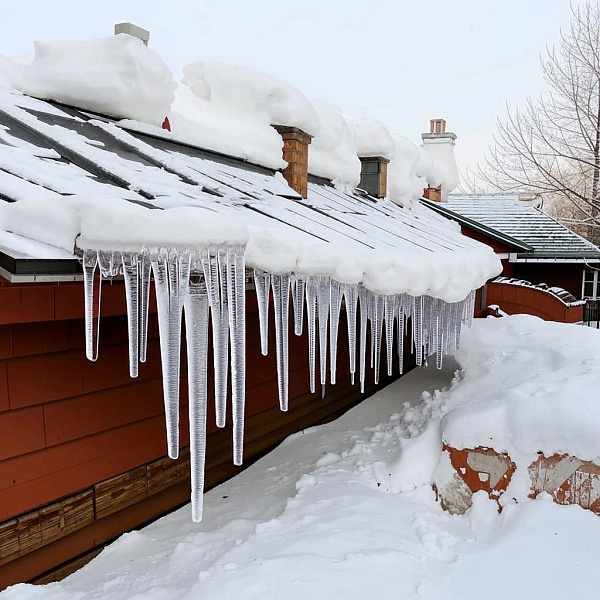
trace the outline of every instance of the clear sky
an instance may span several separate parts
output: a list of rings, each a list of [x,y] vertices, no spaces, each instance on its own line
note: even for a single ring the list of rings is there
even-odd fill
[[[114,22],[131,21],[151,31],[150,44],[180,77],[182,65],[199,60],[219,60],[260,69],[294,84],[309,98],[333,103],[350,115],[379,119],[393,132],[401,133],[418,143],[420,133],[428,129],[429,118],[446,118],[449,130],[458,134],[457,155],[460,167],[475,162],[486,149],[497,115],[502,113],[507,102],[514,106],[528,95],[538,95],[542,85],[539,68],[539,53],[559,39],[560,28],[568,26],[569,0],[359,0],[102,0],[98,2],[66,0],[15,0],[0,3],[0,54],[10,57],[31,54],[34,40],[48,41],[99,37],[112,34]]]

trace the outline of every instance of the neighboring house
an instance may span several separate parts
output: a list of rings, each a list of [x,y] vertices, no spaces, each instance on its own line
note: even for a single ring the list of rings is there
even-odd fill
[[[506,278],[525,281],[535,285],[544,284],[546,289],[563,289],[571,294],[571,303],[577,299],[597,298],[600,293],[598,285],[598,269],[600,265],[600,249],[544,213],[540,208],[538,200],[524,197],[517,194],[500,194],[468,195],[450,194],[446,202],[422,201],[429,207],[460,224],[462,233],[492,247],[502,262],[503,268],[502,275]],[[536,297],[544,299],[544,294]]]
[[[357,190],[343,191],[307,172],[311,136],[288,122],[277,126],[287,166],[281,171],[176,141],[170,133],[116,125],[111,117],[10,92],[0,93],[0,427],[0,587],[19,581],[58,578],[93,556],[106,542],[189,501],[191,483],[195,517],[200,515],[202,486],[210,487],[237,473],[243,452],[247,464],[298,430],[332,419],[405,370],[437,353],[438,360],[455,349],[461,324],[472,316],[473,291],[500,269],[493,254],[423,206],[407,210],[385,198],[388,158],[374,151],[365,157],[364,179],[373,195]],[[220,410],[229,384],[227,423]],[[187,352],[178,357],[182,339],[187,341]],[[165,406],[169,434],[165,441]]]

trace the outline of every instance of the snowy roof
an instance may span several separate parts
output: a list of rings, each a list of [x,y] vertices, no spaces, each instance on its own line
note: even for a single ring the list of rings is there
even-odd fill
[[[109,119],[69,107],[7,91],[0,95],[0,198],[18,205],[1,205],[0,222],[7,238],[2,245],[6,255],[41,259],[32,274],[43,273],[42,261],[73,258],[77,239],[87,238],[114,248],[132,243],[165,244],[176,226],[164,232],[143,208],[192,210],[199,219],[215,218],[221,224],[212,226],[210,243],[219,243],[219,236],[232,236],[233,226],[248,227],[247,265],[275,272],[327,273],[342,282],[362,282],[376,292],[427,294],[453,301],[463,298],[498,270],[493,257],[481,253],[481,245],[461,235],[459,231],[425,208],[404,209],[387,200],[377,200],[358,193],[344,193],[329,185],[309,184],[309,198],[303,202],[278,172],[161,137],[124,129]],[[176,213],[169,211],[169,218],[176,221]],[[23,239],[36,240],[36,246]],[[106,220],[112,214],[109,228]]]
[[[480,225],[480,231],[493,237],[495,233],[504,236],[504,241],[510,245],[521,244],[520,253],[533,258],[600,259],[600,249],[541,211],[530,202],[520,200],[518,194],[451,195],[445,203],[425,202],[431,208],[456,220],[473,229]]]

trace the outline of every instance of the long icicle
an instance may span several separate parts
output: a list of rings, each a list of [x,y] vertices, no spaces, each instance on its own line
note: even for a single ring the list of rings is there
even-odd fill
[[[138,255],[130,252],[126,253],[122,252],[122,260],[127,309],[128,333],[129,355],[129,369],[130,377],[134,378],[138,377],[139,348],[139,274]]]
[[[316,343],[316,319],[318,278],[314,276],[308,276],[306,279],[306,294],[307,316],[308,337],[309,355],[309,372],[310,392],[315,394],[315,365]]]
[[[360,371],[359,376],[361,393],[364,393],[365,387],[366,357],[367,335],[368,305],[368,291],[362,286],[359,287],[360,311]]]
[[[405,325],[405,308],[402,295],[399,300],[398,312],[397,331],[397,350],[399,362],[399,375],[403,374],[404,364],[404,347]]]
[[[168,251],[162,250],[152,256],[152,269],[154,277],[157,307],[163,386],[168,456],[172,458],[178,458],[179,425],[178,420],[178,403],[175,414],[172,409],[178,401],[179,384],[170,374],[172,360],[170,354],[173,346],[170,341],[171,333],[169,314],[170,308],[170,300],[168,268]]]
[[[217,329],[218,339],[215,346],[218,350],[215,356],[215,404],[217,427],[224,428],[226,423],[227,389],[229,361],[229,343],[230,339],[229,324],[229,291],[227,249],[221,247],[217,253],[216,267],[218,272],[219,290],[219,305],[216,313],[213,313],[213,322],[216,315],[219,322]]]
[[[358,293],[358,284],[344,284],[343,291],[345,302],[346,313],[348,332],[349,356],[349,369],[351,377],[351,384],[354,385],[356,368],[356,328]]]
[[[290,274],[277,275],[273,274],[271,278],[273,291],[275,319],[276,353],[277,362],[278,384],[279,399],[280,409],[285,412],[288,408],[289,366],[289,302]]]
[[[147,346],[148,324],[150,289],[150,282],[151,264],[150,255],[146,249],[141,254],[139,263],[140,283],[140,297],[139,301],[140,309],[139,345],[139,359],[141,363],[145,363],[147,359]]]
[[[208,322],[209,305],[206,287],[200,265],[196,264],[194,269],[190,274],[189,290],[184,302],[188,368],[190,447],[192,518],[194,522],[200,522],[202,518],[206,443],[207,382]]]
[[[83,258],[84,285],[85,322],[86,344],[86,357],[91,361],[96,361],[98,357],[99,341],[100,312],[101,306],[101,285],[102,279],[101,274],[98,278],[98,282],[96,286],[97,260],[98,262],[97,252],[90,250],[85,250]]]
[[[246,373],[245,364],[246,357],[245,338],[245,273],[244,248],[233,247],[227,249],[227,286],[229,309],[229,327],[231,346],[231,377],[232,399],[233,441],[233,461],[236,466],[242,465],[243,459],[244,424],[245,404],[245,377]]]
[[[223,331],[223,320],[221,316],[221,287],[219,279],[219,271],[217,253],[213,251],[204,253],[201,258],[209,301],[212,329],[214,378],[215,394],[214,398],[216,425],[220,428],[225,427],[226,415],[227,370],[228,350],[228,330]]]
[[[304,307],[305,285],[305,277],[302,275],[294,275],[292,279],[293,309],[294,307],[294,329],[295,335],[299,336],[302,335],[303,325]]]
[[[331,282],[330,303],[330,380],[332,385],[335,385],[336,381],[337,355],[338,337],[339,322],[342,298],[342,285],[338,282],[333,279]]]
[[[413,340],[415,351],[415,361],[417,366],[421,366],[423,359],[423,342],[422,338],[423,328],[423,317],[422,313],[423,305],[423,296],[414,297],[413,313],[412,317],[413,323]]]
[[[261,349],[262,355],[266,356],[268,353],[268,333],[269,311],[269,292],[271,280],[270,274],[255,268],[253,272],[258,306]]]
[[[386,295],[384,298],[384,312],[385,332],[387,359],[387,375],[392,377],[393,369],[393,348],[394,326],[395,313],[397,309],[396,304],[396,297],[393,295]]]
[[[331,287],[330,278],[326,276],[318,276],[318,307],[319,349],[320,380],[322,397],[324,398],[327,375],[326,371],[327,353],[327,327],[330,308],[330,303]]]
[[[373,311],[373,318],[372,323],[373,333],[372,337],[374,348],[374,380],[375,384],[379,384],[381,353],[382,330],[384,313],[384,299],[382,294],[374,294]]]

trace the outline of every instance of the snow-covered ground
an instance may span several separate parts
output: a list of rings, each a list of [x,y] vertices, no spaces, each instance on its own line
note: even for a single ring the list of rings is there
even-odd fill
[[[587,448],[587,458],[595,458],[600,422],[595,405],[600,398],[600,332],[589,328],[545,322],[527,315],[477,321],[472,330],[463,335],[463,347],[457,358],[465,372],[452,380],[458,365],[415,370],[332,423],[298,433],[240,475],[206,494],[203,523],[193,524],[187,507],[139,531],[124,535],[86,567],[62,582],[41,587],[18,585],[0,594],[0,600],[135,599],[144,600],[241,599],[348,599],[381,598],[554,600],[593,597],[600,543],[600,518],[576,506],[558,506],[545,493],[536,500],[507,501],[501,514],[483,492],[475,494],[473,507],[462,517],[441,511],[429,483],[440,454],[441,436],[450,436],[459,447],[461,429],[470,445],[480,432],[492,447],[496,441],[524,457],[533,439],[544,442],[544,450]],[[523,430],[528,426],[530,436],[509,435]]]

